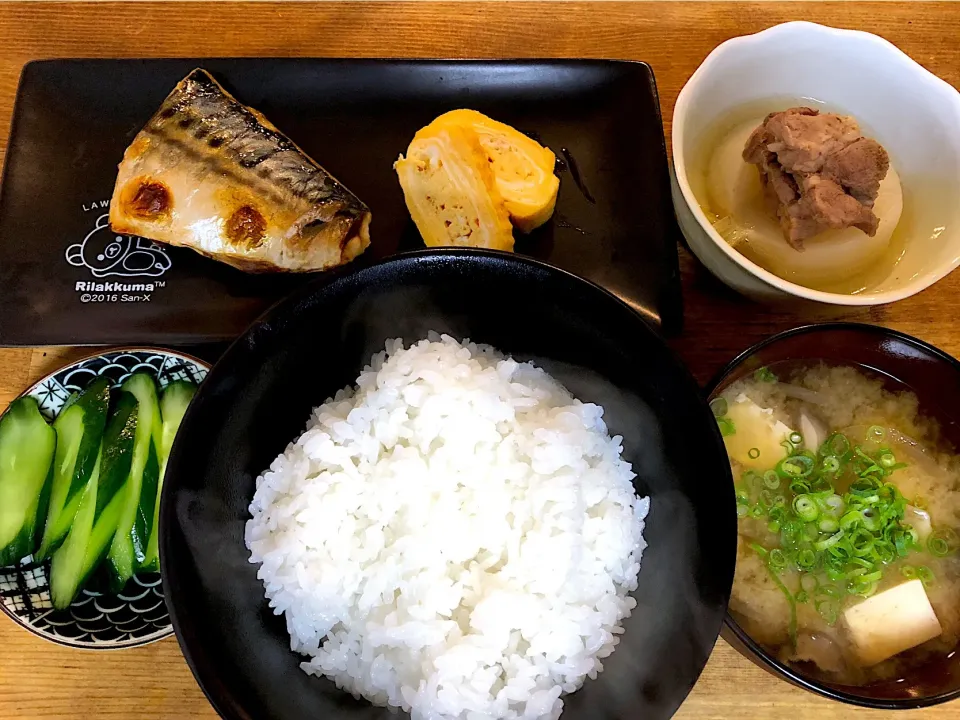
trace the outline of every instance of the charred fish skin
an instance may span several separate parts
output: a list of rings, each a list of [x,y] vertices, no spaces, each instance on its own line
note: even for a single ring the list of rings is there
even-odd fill
[[[110,221],[114,230],[193,249],[247,271],[315,271],[337,266],[356,258],[369,244],[370,211],[367,206],[257,111],[238,102],[204,69],[195,69],[177,85],[125,152],[111,202]]]
[[[261,114],[239,103],[223,89],[210,74],[198,68],[185,78],[179,92],[174,91],[144,130],[148,133],[172,142],[183,143],[185,148],[205,158],[204,146],[217,150],[223,159],[221,171],[231,172],[248,180],[257,178],[269,193],[277,186],[281,186],[296,197],[310,203],[341,202],[347,208],[352,202],[367,210],[358,199],[279,131]],[[236,166],[247,172],[236,172]]]

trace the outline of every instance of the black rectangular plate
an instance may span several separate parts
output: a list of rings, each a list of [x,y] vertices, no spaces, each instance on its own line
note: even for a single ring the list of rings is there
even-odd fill
[[[588,278],[614,292],[667,334],[680,330],[682,313],[676,246],[679,233],[672,210],[662,125],[653,73],[644,63],[599,61],[438,61],[288,59],[167,59],[159,60],[55,60],[30,63],[22,70],[0,198],[0,345],[50,345],[138,343],[177,344],[231,340],[273,302],[312,276],[298,275],[251,276],[182,248],[157,247],[142,239],[117,236],[105,226],[107,207],[122,152],[177,82],[196,66],[210,70],[240,101],[259,110],[370,206],[373,213],[372,245],[358,262],[367,263],[423,244],[408,214],[392,165],[418,129],[443,112],[463,106],[480,110],[537,138],[557,153],[561,187],[554,219],[528,237],[518,235],[517,250]]]

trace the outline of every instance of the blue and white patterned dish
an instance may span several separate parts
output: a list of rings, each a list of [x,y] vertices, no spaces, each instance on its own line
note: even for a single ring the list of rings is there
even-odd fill
[[[67,610],[57,611],[52,608],[47,577],[49,563],[36,563],[29,556],[15,566],[0,568],[0,609],[20,625],[34,634],[62,645],[91,649],[115,649],[141,646],[171,635],[173,631],[164,601],[160,573],[140,573],[131,580],[121,593],[98,592],[95,587],[85,588]],[[106,376],[117,386],[134,372],[148,372],[156,378],[161,388],[175,380],[189,380],[199,384],[206,376],[209,366],[201,360],[173,351],[148,348],[129,348],[102,353],[71,364],[45,377],[22,394],[36,398],[45,417],[52,422],[72,392],[83,389],[99,376]]]

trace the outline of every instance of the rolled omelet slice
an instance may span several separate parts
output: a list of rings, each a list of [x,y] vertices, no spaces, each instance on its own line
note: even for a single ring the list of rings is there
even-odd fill
[[[406,205],[427,246],[464,246],[513,251],[514,241],[509,214],[498,189],[493,173],[476,133],[468,128],[452,125],[420,130],[409,145],[406,156],[401,155],[394,165],[403,191]]]
[[[448,112],[438,117],[420,132],[429,133],[431,128],[460,127],[472,129],[476,134],[494,174],[497,186],[513,223],[521,232],[528,233],[546,222],[553,214],[559,188],[559,179],[554,173],[556,159],[553,152],[512,127],[473,110],[461,109]]]

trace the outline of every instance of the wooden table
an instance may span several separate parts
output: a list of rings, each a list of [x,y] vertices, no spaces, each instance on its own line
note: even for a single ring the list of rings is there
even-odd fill
[[[651,63],[656,73],[669,139],[672,108],[680,88],[707,53],[723,40],[788,20],[801,19],[873,31],[894,42],[922,64],[956,86],[960,86],[960,3],[683,3],[461,3],[247,4],[224,2],[188,3],[42,3],[0,3],[0,137],[6,139],[20,67],[29,60],[50,57],[247,56],[550,57],[639,59]],[[0,617],[0,718],[212,718],[215,714],[199,690],[173,638],[139,649],[105,653],[65,649],[36,638]],[[680,250],[686,308],[686,332],[673,343],[702,382],[745,346],[778,331],[819,318],[771,312],[737,297],[707,274],[687,252]],[[799,719],[880,718],[884,713],[843,707],[795,689],[759,670],[720,640],[698,684],[678,714],[680,718]],[[928,291],[890,307],[850,311],[834,317],[878,323],[903,330],[960,356],[960,332],[953,324],[960,274],[956,273]],[[36,378],[86,351],[71,349],[0,349],[0,408]],[[914,718],[956,718],[960,708],[956,703],[910,714]]]

